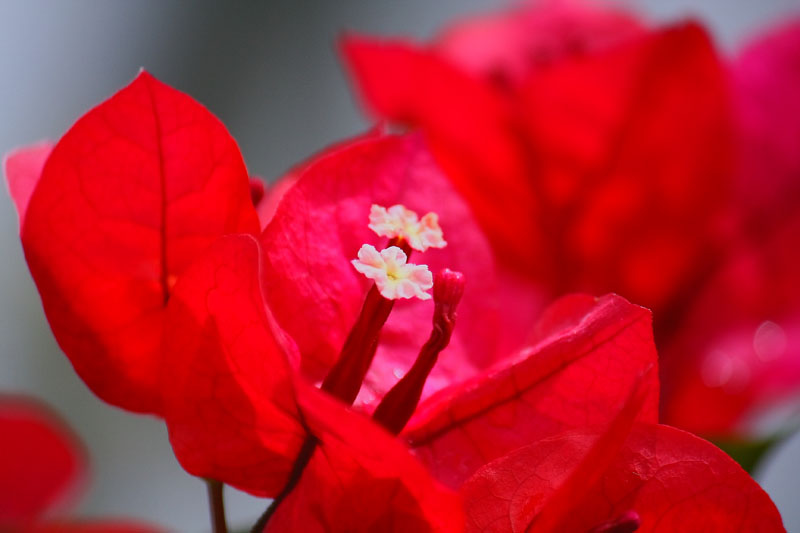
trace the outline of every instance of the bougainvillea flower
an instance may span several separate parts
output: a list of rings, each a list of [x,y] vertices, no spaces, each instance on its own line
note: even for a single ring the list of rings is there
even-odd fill
[[[274,496],[280,504],[266,524],[269,530],[398,529],[460,531],[460,501],[450,487],[457,487],[488,462],[562,431],[612,423],[624,413],[626,421],[653,423],[657,418],[658,385],[649,312],[612,294],[598,299],[578,294],[558,300],[534,325],[511,315],[522,307],[508,298],[511,288],[534,309],[536,297],[520,279],[503,275],[469,209],[435,165],[420,136],[371,135],[329,151],[301,168],[260,237],[252,235],[257,223],[246,172],[223,172],[219,187],[236,189],[228,207],[213,205],[211,222],[226,213],[237,222],[213,228],[221,238],[201,223],[197,247],[177,247],[179,268],[171,271],[170,239],[185,220],[166,217],[176,205],[199,217],[195,201],[206,192],[204,188],[171,190],[171,132],[197,126],[196,138],[204,127],[221,128],[216,120],[183,122],[174,110],[197,106],[144,74],[111,100],[123,98],[123,111],[155,91],[156,138],[160,177],[151,193],[163,200],[156,226],[162,270],[145,285],[161,295],[156,326],[145,341],[158,343],[159,353],[142,352],[147,394],[140,395],[164,415],[176,455],[188,472],[227,483],[259,495]],[[33,247],[43,212],[55,221],[59,203],[50,197],[52,186],[70,199],[70,185],[77,181],[82,199],[95,189],[69,171],[93,166],[104,149],[71,152],[82,122],[115,124],[115,132],[131,127],[107,102],[81,120],[48,157],[22,223],[23,242],[47,307],[47,289],[66,279],[64,264],[43,283],[36,268],[55,267],[42,258],[65,257]],[[352,267],[359,250],[390,250],[382,259],[385,278],[401,278],[410,256],[437,272],[432,301],[403,299],[403,290],[383,296],[377,284]],[[118,251],[152,251],[144,237],[138,250],[129,231],[76,243],[84,261],[120,268]],[[119,189],[106,190],[106,202],[147,219],[150,198],[122,179]],[[390,217],[370,221],[375,206],[402,206],[402,235],[385,236]],[[97,315],[71,317],[81,322],[61,323],[48,313],[58,337],[97,326]],[[182,169],[206,168],[208,151],[179,152]],[[414,235],[448,246],[414,251]],[[117,364],[125,365],[128,352],[94,352]],[[102,327],[81,346],[88,349],[107,339]],[[172,97],[171,113],[159,114],[158,97]],[[619,407],[632,390],[640,391],[635,408]],[[242,162],[224,137],[222,154]],[[139,171],[140,182],[151,185],[146,163]],[[133,143],[125,142],[114,155],[126,156]],[[61,180],[47,177],[63,166]],[[93,218],[94,225],[105,231],[104,221]],[[377,265],[364,254],[360,264]],[[429,281],[416,278],[421,292]],[[461,311],[455,330],[455,304]],[[69,296],[84,294],[70,286]],[[118,147],[114,133],[107,144]]]
[[[737,232],[726,261],[697,294],[675,341],[667,346],[667,372],[670,400],[664,413],[668,422],[708,435],[727,435],[732,427],[741,435],[772,433],[778,420],[765,414],[784,403],[796,403],[800,397],[800,272],[800,255],[796,244],[800,238],[800,107],[795,96],[800,88],[800,22],[793,21],[748,46],[732,66],[738,123],[739,155],[736,208]],[[773,418],[772,426],[758,421]]]
[[[598,17],[622,21],[622,15],[594,14],[576,10],[561,14],[562,24],[540,24],[551,31],[549,39],[563,43],[556,54],[548,51],[559,43],[540,42],[520,43],[513,62],[507,49],[500,57],[485,57],[479,68],[460,62],[469,41],[459,29],[430,48],[420,48],[402,41],[386,42],[356,37],[345,39],[344,50],[357,84],[369,107],[382,117],[421,128],[436,158],[469,202],[505,262],[535,275],[554,295],[571,289],[599,293],[612,290],[648,307],[664,306],[693,280],[715,246],[714,224],[729,187],[724,178],[729,164],[729,130],[724,71],[702,29],[691,23],[653,32],[638,31],[626,22],[616,38],[594,42],[591,32]],[[522,18],[506,17],[490,23],[514,26],[508,35],[521,33],[515,27],[527,25],[529,34],[536,35],[537,11],[531,11]],[[542,52],[554,56],[541,64],[534,59]],[[531,63],[522,73],[517,63],[524,60]]]
[[[21,236],[26,259],[41,296],[44,309],[57,341],[87,385],[105,401],[133,411],[159,412],[157,389],[158,360],[165,306],[176,279],[194,257],[218,237],[229,232],[259,232],[259,222],[251,201],[248,175],[237,146],[222,124],[197,102],[142,72],[131,84],[80,118],[46,156],[47,144],[14,152],[6,161],[6,174],[21,220]]]
[[[309,401],[301,404],[312,434],[322,434],[320,447],[315,453],[297,485],[281,503],[265,531],[382,531],[463,532],[462,506],[457,496],[437,483],[401,442],[393,439],[383,429],[359,414],[344,411],[341,404],[319,392],[304,397]]]
[[[107,520],[97,521],[62,520],[53,517],[53,511],[63,511],[76,497],[85,483],[86,465],[85,453],[74,434],[48,409],[30,398],[4,395],[0,397],[0,478],[0,530],[6,531],[84,533],[94,532],[123,533],[146,533],[156,529],[132,522]]]
[[[798,89],[796,23],[745,51],[730,74],[718,58],[703,30],[692,23],[652,31],[625,13],[589,9],[576,2],[547,2],[506,14],[478,18],[451,27],[429,47],[357,37],[345,38],[344,52],[365,103],[377,116],[421,128],[438,160],[474,210],[506,267],[522,267],[534,276],[546,300],[571,291],[615,292],[654,310],[656,335],[665,356],[665,411],[670,422],[707,435],[747,434],[746,421],[797,388],[798,378],[796,270],[796,229],[798,159],[795,95]],[[765,357],[753,344],[757,331],[776,332]]]
[[[451,267],[475,282],[476,288],[467,291],[462,302],[459,323],[445,358],[434,370],[429,387],[440,388],[494,362],[500,314],[495,288],[498,282],[490,248],[466,206],[439,171],[418,137],[375,136],[358,139],[346,146],[326,152],[307,165],[294,187],[285,194],[276,214],[260,238],[265,255],[264,294],[280,326],[298,345],[303,373],[312,381],[322,379],[335,361],[373,283],[355,270],[351,262],[365,243],[383,250],[390,240],[377,235],[369,226],[372,205],[389,206],[400,204],[420,214],[436,210],[448,246],[423,252],[410,251],[410,261],[427,265],[432,272]],[[372,405],[398,378],[395,372],[403,372],[411,365],[430,331],[432,304],[416,299],[396,304],[381,334],[381,342],[359,403]]]
[[[275,497],[281,492],[308,437],[315,439],[308,468],[316,473],[317,484],[301,483],[292,494],[284,512],[308,498],[322,507],[312,515],[297,516],[292,528],[303,530],[332,530],[349,514],[349,520],[374,520],[377,525],[400,527],[408,521],[429,525],[431,531],[459,530],[459,504],[455,495],[437,483],[402,445],[360,414],[353,412],[293,374],[290,342],[275,334],[261,295],[259,244],[252,236],[239,235],[223,238],[186,272],[177,284],[168,308],[168,331],[164,353],[175,355],[165,360],[163,376],[169,386],[164,388],[164,413],[175,454],[189,473],[221,480],[255,494]],[[369,490],[372,499],[356,498]]]
[[[562,458],[538,473],[542,485],[533,498],[519,503],[524,506],[543,497],[562,502],[576,492],[565,489],[559,499],[549,494],[562,483],[566,465],[587,464],[569,486],[586,487],[579,500],[567,500],[571,507],[558,509],[553,520],[575,519],[574,502],[587,502],[579,516],[591,526],[618,523],[632,510],[646,532],[655,518],[668,517],[673,525],[735,527],[745,518],[763,531],[782,531],[777,513],[768,498],[738,466],[710,444],[675,430],[650,425],[626,438],[630,425],[648,409],[653,420],[656,401],[649,380],[621,381],[613,366],[625,365],[647,341],[649,326],[646,312],[617,300],[606,301],[583,319],[577,329],[569,323],[596,303],[593,298],[576,296],[562,301],[545,315],[537,328],[541,348],[526,359],[528,365],[458,389],[464,398],[448,398],[445,423],[452,427],[433,427],[432,432],[445,433],[454,426],[465,433],[440,442],[439,455],[433,462],[440,473],[461,460],[476,468],[499,453],[498,464],[519,460],[519,451],[513,451],[526,436],[579,422],[580,427],[608,419],[608,407],[593,412],[597,380],[601,389],[611,386],[628,394],[637,384],[641,391],[636,405],[615,412],[624,413],[623,425],[613,421],[616,428],[604,440],[603,462],[586,449],[596,444],[594,434],[562,435],[534,441],[526,462],[514,471],[541,464],[542,459]],[[177,284],[170,310],[186,296],[215,314],[198,320],[194,329],[184,329],[188,338],[206,338],[212,343],[189,357],[176,363],[178,369],[193,369],[186,387],[174,390],[176,408],[198,407],[187,412],[205,426],[197,435],[219,442],[217,459],[204,467],[218,475],[229,465],[263,487],[265,468],[277,466],[259,449],[291,440],[292,436],[271,431],[269,413],[257,410],[272,400],[264,395],[281,366],[257,339],[271,327],[260,306],[243,304],[258,302],[258,244],[252,237],[230,237],[215,246],[208,265],[196,264]],[[419,466],[400,446],[372,424],[300,381],[294,392],[283,390],[285,412],[302,413],[303,429],[322,441],[298,482],[268,522],[266,531],[304,530],[321,531],[343,529],[460,530],[458,507],[419,470]],[[468,514],[488,512],[470,500],[477,480],[503,482],[491,462],[462,488]],[[615,488],[621,511],[609,507],[600,485],[583,483],[602,474],[602,482],[613,483],[627,475]],[[199,458],[208,448],[205,442],[186,437],[185,444]],[[667,512],[677,499],[685,503],[677,517]],[[525,390],[533,366],[538,366],[538,381]],[[216,357],[214,341],[226,346],[225,359]],[[248,256],[231,253],[230,246],[248,248]],[[454,475],[470,473],[457,467],[447,475],[455,486]],[[577,373],[580,358],[595,361]],[[547,420],[544,414],[567,416],[572,420]],[[231,268],[246,272],[241,286]],[[251,439],[249,450],[237,447],[246,439]],[[230,403],[235,389],[242,403]],[[200,286],[193,286],[199,272],[204,280]],[[656,491],[669,481],[666,495]],[[687,477],[675,483],[675,471]],[[619,311],[629,306],[627,320]],[[441,406],[434,395],[428,403]],[[229,471],[219,477],[231,480]],[[753,511],[742,517],[742,509]],[[181,423],[187,429],[191,419]]]
[[[467,284],[459,310],[459,324],[448,347],[427,380],[423,398],[454,383],[462,382],[488,369],[514,363],[517,350],[536,341],[512,331],[514,319],[507,310],[508,300],[530,297],[522,291],[507,299],[499,297],[497,288],[509,281],[498,271],[487,243],[469,210],[433,162],[419,136],[365,139],[315,161],[286,195],[261,240],[265,255],[264,295],[279,325],[296,341],[303,357],[302,366],[312,368],[305,360],[312,357],[322,368],[330,368],[357,314],[371,283],[353,269],[350,261],[364,242],[382,247],[386,239],[377,236],[366,224],[372,205],[392,205],[400,202],[422,214],[436,208],[448,246],[411,255],[415,262],[427,264],[433,272],[445,267],[463,272]],[[429,333],[432,308],[429,302],[415,300],[396,306],[383,329],[378,352],[366,378],[359,404],[370,409],[412,364]],[[581,303],[573,318],[577,324],[592,305]],[[652,363],[656,355],[643,349],[640,356]],[[514,350],[506,350],[509,335],[517,342]],[[622,304],[612,314],[626,315]],[[524,325],[529,335],[533,322]],[[631,368],[642,362],[631,360]]]
[[[363,138],[311,162],[286,194],[258,242],[249,236],[231,236],[218,243],[179,280],[167,309],[170,319],[164,355],[164,415],[176,454],[189,473],[221,480],[257,494],[275,496],[310,434],[326,449],[326,434],[341,434],[342,420],[354,415],[343,406],[320,421],[320,428],[310,433],[310,409],[320,391],[309,387],[328,373],[359,315],[359,306],[369,297],[371,283],[350,264],[363,244],[386,245],[368,225],[372,205],[405,205],[423,213],[435,206],[448,247],[413,254],[415,261],[432,267],[447,264],[463,272],[466,283],[452,340],[424,381],[422,404],[401,439],[411,443],[438,479],[455,487],[486,461],[553,432],[607,421],[642,372],[656,363],[648,312],[617,297],[573,296],[553,307],[513,352],[502,351],[503,323],[496,321],[505,304],[492,289],[502,282],[495,271],[490,250],[465,205],[434,165],[418,135]],[[356,407],[369,413],[412,365],[431,330],[431,301],[399,300],[382,330],[374,362],[357,381],[365,380]],[[657,380],[650,376],[647,399],[638,415],[643,422],[657,420]],[[375,468],[362,464],[363,469],[381,479]],[[348,463],[352,459],[330,456],[329,461]],[[313,456],[308,468],[318,470]]]
[[[606,429],[598,432],[584,430],[564,433],[520,448],[482,467],[461,488],[467,511],[467,532],[549,531],[584,531],[592,533],[669,532],[678,531],[746,531],[777,532],[784,531],[780,515],[768,496],[739,465],[713,445],[686,432],[664,425],[634,423],[629,404]]]

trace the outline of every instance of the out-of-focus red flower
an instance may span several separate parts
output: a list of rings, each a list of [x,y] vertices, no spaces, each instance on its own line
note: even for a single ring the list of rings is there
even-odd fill
[[[102,400],[133,411],[158,413],[158,358],[166,304],[175,281],[192,259],[218,237],[229,232],[259,232],[259,223],[251,200],[248,175],[237,146],[222,124],[197,102],[142,72],[131,84],[80,118],[49,153],[47,143],[13,152],[6,161],[6,174],[20,217],[22,242],[28,264],[39,290],[47,318],[59,344],[83,380]]]
[[[344,52],[365,102],[378,116],[422,129],[438,161],[468,201],[506,266],[519,269],[539,284],[546,300],[570,291],[615,292],[653,309],[657,339],[666,354],[664,408],[669,421],[713,437],[747,432],[745,420],[798,387],[796,272],[800,264],[795,254],[798,159],[794,95],[798,90],[797,29],[791,26],[743,54],[731,76],[701,28],[693,23],[651,30],[626,13],[590,9],[577,2],[546,2],[510,13],[483,17],[454,26],[429,47],[350,36],[344,40]]]
[[[733,207],[737,230],[723,265],[699,291],[675,340],[667,346],[667,371],[670,399],[664,414],[669,422],[706,434],[723,436],[733,428],[744,434],[774,432],[776,420],[768,412],[784,402],[796,404],[800,390],[800,264],[800,136],[800,104],[796,96],[800,90],[800,23],[796,20],[774,30],[746,47],[730,68],[735,99],[738,137],[738,157],[736,202]]]
[[[627,30],[612,44],[596,44],[587,34],[595,22],[593,14],[579,11],[570,15],[577,30],[561,34],[561,26],[552,27],[554,45],[534,40],[515,53],[532,66],[522,74],[505,57],[486,62],[478,72],[453,58],[452,45],[422,49],[401,41],[385,42],[354,37],[345,40],[344,50],[359,88],[369,106],[381,116],[422,128],[434,153],[469,202],[505,262],[537,278],[553,296],[572,289],[598,293],[612,289],[648,307],[664,307],[695,279],[716,246],[715,223],[727,194],[730,147],[724,71],[702,29],[692,24],[651,32]],[[507,19],[515,25],[537,20],[535,11],[522,20]],[[534,61],[542,49],[553,59],[541,64]],[[562,42],[573,38],[579,45]]]
[[[0,531],[46,532],[74,532],[143,533],[157,531],[151,527],[129,521],[117,520],[90,521],[64,520],[53,517],[54,511],[61,511],[76,498],[86,478],[86,464],[85,453],[75,436],[49,409],[27,397],[2,395],[0,399],[0,504]]]

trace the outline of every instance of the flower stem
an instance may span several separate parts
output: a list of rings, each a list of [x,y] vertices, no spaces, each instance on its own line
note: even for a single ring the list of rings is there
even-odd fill
[[[223,484],[219,481],[211,479],[206,479],[209,502],[211,520],[213,533],[228,533],[228,531],[225,514],[223,495]]]

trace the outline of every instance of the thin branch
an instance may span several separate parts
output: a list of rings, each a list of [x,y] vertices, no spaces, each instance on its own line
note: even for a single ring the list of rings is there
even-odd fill
[[[312,457],[318,443],[318,440],[314,437],[309,435],[304,442],[293,466],[286,484],[282,490],[274,499],[264,513],[253,526],[251,533],[262,533],[269,520],[282,502],[291,492],[300,480],[302,474]]]
[[[219,481],[211,479],[206,479],[208,496],[209,500],[210,515],[213,533],[228,533],[228,531],[225,514],[223,495],[223,484]]]

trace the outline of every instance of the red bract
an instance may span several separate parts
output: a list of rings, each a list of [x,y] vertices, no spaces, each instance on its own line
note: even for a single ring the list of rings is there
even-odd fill
[[[670,427],[652,424],[633,424],[630,416],[628,421],[618,420],[605,432],[569,432],[519,449],[479,470],[461,489],[468,512],[466,532],[515,531],[545,532],[556,531],[624,532],[723,531],[784,531],[779,514],[770,499],[734,461],[714,446],[692,435]]]
[[[427,448],[423,456],[441,479],[454,483],[482,463],[532,439],[578,425],[606,420],[634,378],[656,361],[648,312],[612,295],[598,301],[591,297],[573,297],[562,301],[544,316],[540,328],[524,340],[518,337],[507,301],[533,297],[521,290],[506,299],[496,295],[496,287],[510,282],[496,273],[487,246],[459,198],[430,160],[424,145],[417,136],[387,137],[354,143],[311,164],[283,200],[261,240],[265,251],[264,292],[279,324],[296,340],[304,359],[322,352],[318,343],[326,341],[329,358],[336,355],[368,287],[348,263],[363,242],[379,242],[366,226],[370,204],[403,202],[422,211],[437,210],[449,246],[412,256],[418,261],[453,268],[465,273],[466,285],[453,342],[443,353],[426,384],[423,399],[438,390],[446,389],[429,402],[423,403],[407,434],[413,445]],[[384,328],[377,355],[365,382],[369,403],[376,402],[409,367],[429,332],[430,314],[425,302],[400,302]],[[657,382],[652,381],[650,400],[642,415],[645,420],[657,421]],[[517,343],[513,351],[507,348],[506,326]],[[524,325],[531,333],[533,322]]]
[[[456,487],[488,462],[562,431],[595,426],[612,428],[575,472],[596,474],[600,464],[607,464],[632,422],[656,422],[658,383],[649,312],[612,294],[598,299],[580,294],[563,298],[543,313],[537,325],[529,321],[540,296],[527,280],[509,276],[495,262],[469,208],[438,169],[420,136],[370,135],[342,145],[299,167],[260,238],[249,234],[257,224],[246,173],[234,145],[217,121],[182,96],[145,75],[80,121],[50,154],[23,223],[23,242],[55,333],[83,376],[105,398],[118,399],[94,371],[122,380],[118,394],[131,394],[124,405],[163,413],[178,461],[192,474],[221,481],[258,495],[276,497],[277,509],[266,523],[268,530],[389,530],[460,531],[463,525],[459,496],[440,482]],[[152,130],[140,124],[141,114],[128,114],[141,99],[150,106],[157,158],[133,158],[129,140],[96,141],[104,126],[134,134]],[[68,208],[74,216],[52,230],[59,242],[46,247],[42,236],[48,221],[60,220]],[[572,503],[568,490],[554,500],[550,519],[555,525]],[[111,156],[123,157],[118,167],[103,169],[119,179],[104,187],[96,173]],[[398,440],[377,424],[399,433],[422,396],[422,405]],[[431,303],[431,274],[425,265],[451,268],[437,273]],[[122,286],[140,291],[140,300],[126,300]],[[85,129],[90,127],[91,149],[81,152]],[[424,468],[408,451],[409,444],[431,469]],[[405,206],[432,212],[419,219]],[[181,153],[191,141],[205,150]],[[369,412],[379,402],[372,422],[357,410]],[[185,108],[195,111],[190,121],[179,111]],[[392,300],[412,293],[421,300]],[[123,210],[109,222],[111,207]],[[100,306],[87,315],[82,305]],[[413,245],[415,264],[406,263]],[[59,314],[69,302],[71,314]]]
[[[748,212],[776,223],[775,219],[792,213],[800,195],[800,185],[796,179],[800,172],[800,141],[797,134],[800,104],[795,97],[800,80],[800,19],[796,18],[770,30],[744,48],[731,66],[738,122],[740,163],[738,201],[749,207]]]
[[[460,501],[455,494],[440,486],[408,452],[405,446],[369,420],[352,412],[344,412],[339,403],[314,390],[312,394],[302,396],[301,405],[309,431],[320,439],[320,443],[298,484],[268,523],[265,532],[296,531],[365,531],[463,532],[463,514]]]
[[[370,283],[350,263],[363,243],[379,246],[386,241],[368,228],[370,205],[377,204],[387,206],[401,203],[420,213],[437,211],[448,242],[447,248],[412,255],[412,260],[427,264],[434,271],[444,267],[459,269],[476,285],[465,294],[454,339],[430,379],[426,395],[452,381],[461,379],[495,362],[500,317],[496,292],[498,281],[489,247],[465,205],[432,161],[419,137],[374,136],[327,152],[308,165],[295,186],[286,193],[271,223],[260,239],[265,253],[264,284],[266,298],[279,324],[297,343],[302,355],[302,370],[311,379],[321,379],[334,362],[359,311]],[[432,308],[431,303],[415,300],[398,304],[383,330],[378,356],[367,377],[367,386],[362,403],[373,404],[398,379],[397,372],[406,372],[429,333]]]
[[[197,254],[218,237],[229,232],[258,232],[258,221],[250,199],[247,173],[236,145],[221,123],[197,102],[142,72],[131,84],[83,116],[52,149],[26,209],[25,195],[30,186],[33,167],[44,159],[45,147],[11,156],[5,169],[22,221],[21,236],[28,264],[41,294],[45,312],[59,344],[89,387],[107,402],[135,411],[158,412],[158,352],[163,326],[164,310],[175,280]]]
[[[800,23],[796,20],[750,45],[734,64],[732,70],[739,122],[739,155],[737,211],[738,232],[724,265],[696,297],[677,338],[667,353],[670,401],[665,412],[668,421],[704,434],[725,435],[733,428],[744,435],[774,431],[775,427],[758,427],[759,416],[779,402],[797,400],[800,377],[800,283],[797,274],[800,269],[800,254],[796,244],[800,238],[800,185],[800,109],[796,97],[800,84]]]
[[[10,195],[15,204],[18,214],[20,230],[25,219],[28,204],[41,175],[43,167],[53,148],[53,144],[47,140],[37,144],[16,150],[7,156],[4,165],[8,183]]]
[[[540,2],[536,9],[522,8],[507,12],[485,15],[457,23],[447,28],[444,33],[434,44],[435,50],[462,69],[480,77],[494,77],[496,82],[514,84],[523,83],[532,72],[536,72],[564,59],[602,50],[644,32],[644,28],[635,16],[621,11],[591,11],[581,2],[557,1],[553,2]]]
[[[370,502],[359,513],[367,523],[382,524],[385,519],[426,523],[436,530],[452,512],[445,490],[437,487],[397,443],[308,384],[328,371],[369,288],[349,263],[364,242],[380,243],[367,229],[371,204],[403,202],[421,210],[437,210],[449,244],[446,248],[413,255],[415,261],[449,266],[464,271],[467,282],[452,345],[439,355],[443,370],[433,370],[421,413],[402,440],[411,440],[438,478],[455,487],[486,461],[532,440],[569,428],[608,421],[641,373],[655,364],[648,312],[612,295],[599,300],[584,295],[565,299],[544,316],[523,345],[514,325],[508,335],[494,318],[507,311],[507,298],[496,295],[494,287],[509,283],[496,274],[488,247],[460,199],[431,161],[419,136],[372,136],[328,152],[303,168],[295,184],[286,193],[258,245],[250,236],[229,236],[214,246],[178,281],[168,307],[169,323],[165,354],[165,417],[178,460],[193,474],[219,479],[257,494],[275,496],[288,477],[304,436],[319,441],[304,473],[269,524],[284,524],[283,520],[321,520],[306,527],[321,527],[344,519],[342,508],[353,509],[353,500]],[[430,330],[431,309],[423,302],[398,302],[383,332],[376,359],[365,381],[365,390],[377,399],[358,403],[368,411],[397,380],[400,372],[407,372]],[[656,420],[657,383],[651,375],[640,420]],[[427,504],[429,490],[440,495],[436,507]],[[526,350],[505,349],[511,336]],[[318,499],[328,493],[331,502]]]
[[[337,529],[347,518],[359,532],[374,527],[401,528],[411,523],[431,531],[459,530],[460,507],[454,494],[439,486],[402,446],[370,422],[296,377],[285,354],[292,351],[274,333],[263,303],[259,275],[263,271],[258,243],[248,235],[223,238],[187,271],[176,286],[168,308],[169,319],[164,354],[172,354],[164,368],[164,414],[176,456],[190,473],[220,480],[253,493],[273,497],[279,494],[307,437],[315,439],[316,447],[308,467],[309,473],[270,523],[272,528],[288,527],[305,531]]]
[[[49,532],[73,532],[144,533],[156,530],[139,524],[122,521],[57,521],[48,516],[55,510],[60,510],[73,500],[85,480],[86,459],[78,440],[64,424],[48,409],[28,398],[13,396],[0,396],[0,458],[0,531]]]
[[[261,495],[273,496],[279,492],[305,437],[292,383],[292,371],[285,353],[272,333],[261,295],[260,280],[260,250],[254,238],[247,235],[225,237],[214,245],[188,269],[176,285],[168,306],[162,370],[164,418],[170,431],[170,439],[176,455],[186,470],[194,475],[214,478]]]
[[[744,431],[747,419],[797,388],[798,307],[796,242],[798,193],[797,125],[797,25],[790,25],[747,51],[728,76],[702,29],[692,23],[651,31],[624,13],[589,10],[571,2],[560,2],[457,24],[429,48],[353,37],[344,40],[344,52],[366,103],[377,115],[422,129],[437,159],[470,204],[506,264],[529,272],[548,299],[576,289],[598,294],[613,291],[653,309],[657,337],[665,354],[665,409],[669,421],[716,437]],[[766,350],[752,347],[757,331],[761,344],[767,332]]]
[[[582,294],[562,298],[548,309],[537,326],[538,340],[520,353],[509,366],[494,369],[471,380],[445,389],[422,404],[404,434],[420,456],[437,476],[453,486],[458,486],[480,466],[523,445],[568,429],[601,424],[610,419],[645,370],[656,368],[656,355],[653,345],[649,312],[612,295],[597,299]],[[635,416],[644,421],[656,422],[658,418],[658,380],[654,369],[645,379],[645,397]]]
[[[729,162],[727,110],[723,71],[702,29],[691,24],[621,39],[616,46],[597,46],[567,54],[551,64],[532,66],[525,77],[506,72],[508,60],[491,62],[476,75],[438,49],[424,50],[402,42],[381,43],[358,37],[345,40],[344,51],[368,105],[381,116],[422,128],[435,155],[472,206],[487,233],[508,264],[533,274],[553,295],[576,289],[597,293],[613,290],[647,306],[664,306],[696,277],[696,271],[713,251],[715,218],[729,186],[724,180]],[[518,57],[535,57],[541,45],[534,43],[532,49],[517,50]]]

